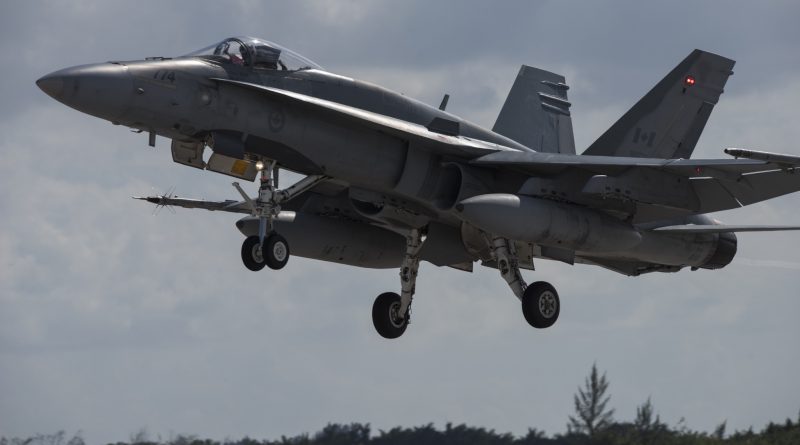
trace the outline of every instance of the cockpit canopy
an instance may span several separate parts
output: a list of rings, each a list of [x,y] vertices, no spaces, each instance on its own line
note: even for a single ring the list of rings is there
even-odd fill
[[[184,57],[201,57],[221,63],[227,63],[260,69],[285,70],[293,71],[307,69],[321,69],[321,67],[312,61],[286,48],[271,42],[251,37],[237,37],[227,39],[219,43],[188,54]]]

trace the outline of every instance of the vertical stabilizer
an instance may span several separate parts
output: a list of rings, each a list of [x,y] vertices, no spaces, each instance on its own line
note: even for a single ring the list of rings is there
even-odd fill
[[[698,50],[694,51],[678,65],[586,150],[583,155],[642,157],[669,159],[690,157],[710,115],[721,94],[735,62],[718,55]]]
[[[512,87],[493,128],[494,132],[503,135],[539,152],[575,154],[573,132],[567,97],[568,87],[563,76],[539,69],[523,65]]]

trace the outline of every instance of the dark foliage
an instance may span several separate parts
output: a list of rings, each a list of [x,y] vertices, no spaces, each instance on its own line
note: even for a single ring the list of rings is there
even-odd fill
[[[771,423],[759,432],[754,432],[752,428],[746,431],[737,431],[727,437],[719,437],[719,428],[711,434],[668,427],[660,423],[653,422],[648,429],[644,429],[636,422],[615,422],[591,439],[587,434],[570,433],[548,437],[543,432],[532,429],[525,436],[515,437],[510,434],[463,425],[448,425],[443,429],[437,429],[431,424],[410,428],[399,427],[373,434],[369,424],[329,424],[313,435],[304,434],[293,437],[283,437],[278,440],[259,440],[248,438],[220,441],[180,435],[171,439],[122,442],[108,445],[354,445],[539,445],[630,445],[649,444],[668,445],[677,444],[700,445],[710,444],[755,445],[800,445],[800,418],[797,423],[788,418],[785,423]],[[62,433],[39,435],[27,438],[0,438],[0,445],[85,445],[79,435],[69,439]]]
[[[144,429],[131,435],[129,441],[108,445],[412,445],[633,445],[685,445],[727,444],[738,445],[800,445],[800,414],[796,423],[787,418],[783,423],[770,423],[758,433],[751,428],[745,431],[737,431],[726,437],[726,421],[722,422],[711,434],[688,430],[682,418],[674,428],[664,424],[656,413],[650,398],[637,408],[636,417],[632,422],[616,422],[612,420],[613,409],[606,407],[611,397],[605,394],[609,385],[605,375],[600,376],[594,364],[584,386],[575,397],[576,418],[571,416],[567,433],[549,437],[542,431],[530,428],[526,435],[519,437],[483,428],[448,424],[441,431],[431,424],[410,428],[396,427],[389,430],[373,433],[369,424],[329,424],[313,435],[303,434],[292,437],[282,437],[278,440],[257,440],[246,437],[238,440],[217,441],[182,435],[165,440],[152,440]],[[63,431],[49,435],[41,434],[26,438],[0,438],[0,445],[86,445],[79,432],[70,438]]]

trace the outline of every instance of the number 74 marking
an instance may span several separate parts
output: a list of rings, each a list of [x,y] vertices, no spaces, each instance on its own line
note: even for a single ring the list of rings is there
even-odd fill
[[[175,75],[174,71],[160,70],[155,72],[153,79],[171,83],[174,83],[175,79]]]

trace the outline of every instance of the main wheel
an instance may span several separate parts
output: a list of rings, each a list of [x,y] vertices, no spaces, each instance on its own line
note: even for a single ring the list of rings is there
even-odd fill
[[[265,267],[266,263],[262,254],[262,247],[258,236],[250,236],[245,239],[242,245],[241,253],[242,261],[247,268],[252,271],[259,271]]]
[[[262,247],[262,251],[265,263],[270,268],[274,270],[282,269],[287,263],[290,256],[289,245],[285,238],[276,233],[272,233],[266,238]]]
[[[535,328],[542,329],[552,326],[556,321],[560,312],[560,302],[558,294],[553,286],[546,282],[535,282],[526,289],[523,295],[522,302],[522,310],[525,318],[528,323]]]
[[[382,294],[377,297],[373,305],[372,312],[372,317],[375,328],[380,335],[385,338],[390,339],[398,338],[403,334],[407,327],[409,317],[400,314],[401,302],[400,296],[392,292],[388,292]]]

